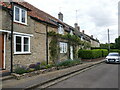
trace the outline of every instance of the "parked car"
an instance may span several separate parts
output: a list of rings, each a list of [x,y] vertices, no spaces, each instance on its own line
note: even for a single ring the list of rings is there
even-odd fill
[[[106,63],[120,63],[120,54],[116,52],[111,52],[113,53],[109,53],[105,60]]]

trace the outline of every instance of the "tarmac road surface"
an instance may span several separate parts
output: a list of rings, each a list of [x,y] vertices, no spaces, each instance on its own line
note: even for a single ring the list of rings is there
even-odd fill
[[[50,88],[118,88],[118,86],[120,83],[118,81],[119,78],[117,77],[120,76],[119,74],[118,76],[118,66],[120,65],[116,64],[108,64],[105,63],[101,64],[91,69],[81,73],[77,75],[66,80],[60,82],[54,85],[49,87]]]

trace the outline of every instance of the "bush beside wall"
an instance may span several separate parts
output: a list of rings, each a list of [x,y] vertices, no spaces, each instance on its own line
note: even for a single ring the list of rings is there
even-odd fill
[[[110,52],[116,52],[120,53],[120,50],[116,49],[111,49]]]
[[[84,59],[93,59],[107,56],[108,54],[108,50],[104,49],[95,49],[91,50],[79,50],[78,53],[78,57]]]

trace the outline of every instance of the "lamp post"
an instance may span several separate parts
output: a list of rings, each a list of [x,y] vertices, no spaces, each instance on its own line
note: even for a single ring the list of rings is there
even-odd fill
[[[110,40],[109,29],[108,30],[108,49],[110,53]]]

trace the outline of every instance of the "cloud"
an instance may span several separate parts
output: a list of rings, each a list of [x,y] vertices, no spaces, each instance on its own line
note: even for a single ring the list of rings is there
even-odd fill
[[[117,38],[118,30],[118,1],[120,0],[91,0],[93,1],[87,0],[35,0],[37,1],[31,0],[25,0],[28,2],[32,4],[42,10],[48,13],[57,18],[59,17],[57,16],[60,10],[64,15],[64,22],[65,22],[70,25],[73,26],[76,21],[76,9],[77,11],[77,21],[81,28],[82,31],[84,29],[86,34],[90,35],[94,35],[94,38],[97,38],[101,41],[99,42],[106,43],[107,41],[107,29],[109,28],[111,33],[115,33],[111,35],[111,42],[114,42],[115,38]]]

